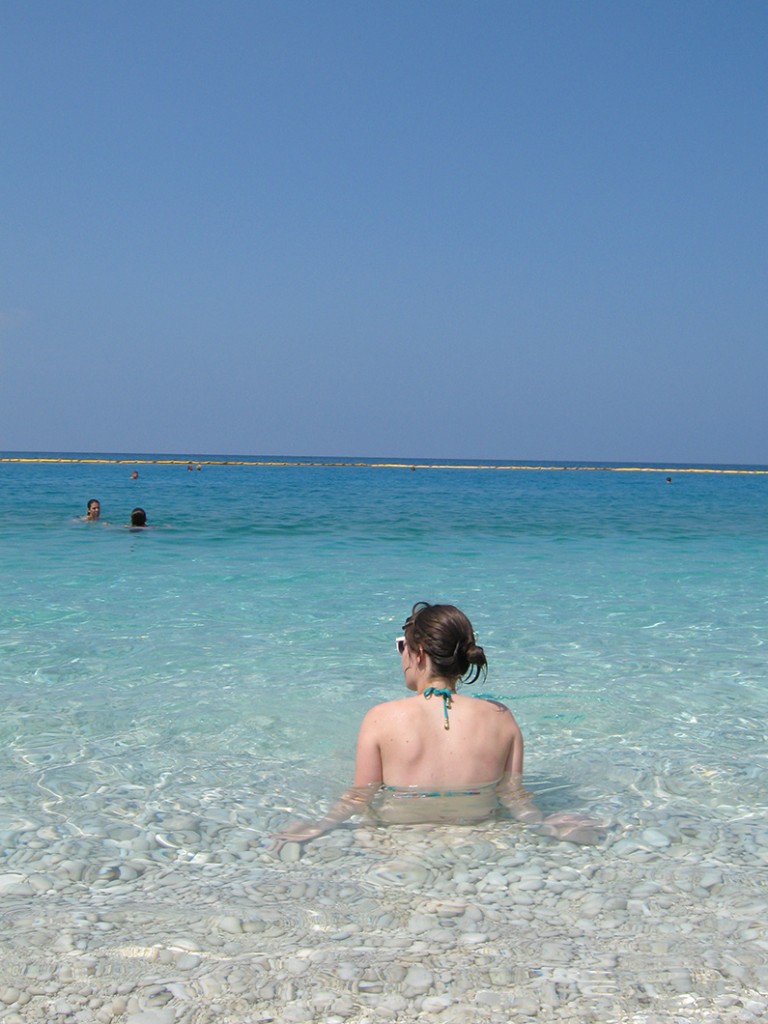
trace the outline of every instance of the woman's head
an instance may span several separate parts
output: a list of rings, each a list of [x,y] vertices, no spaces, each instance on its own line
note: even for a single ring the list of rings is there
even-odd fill
[[[130,518],[131,518],[131,525],[135,527],[142,527],[146,525],[146,513],[142,508],[138,507],[132,510]]]
[[[454,606],[441,604],[430,605],[424,601],[413,605],[412,611],[403,628],[407,646],[413,651],[423,650],[431,659],[436,675],[454,681],[468,675],[463,682],[474,683],[487,669],[487,662],[483,649],[477,645],[471,623],[464,613]]]

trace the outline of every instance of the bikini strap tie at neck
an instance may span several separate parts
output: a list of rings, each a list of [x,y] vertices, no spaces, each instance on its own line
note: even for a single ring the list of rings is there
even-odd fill
[[[423,695],[426,700],[434,695],[439,696],[443,698],[444,727],[447,731],[450,727],[449,722],[448,711],[452,706],[452,698],[454,695],[452,691],[448,689],[440,689],[433,687],[429,687],[424,690]]]

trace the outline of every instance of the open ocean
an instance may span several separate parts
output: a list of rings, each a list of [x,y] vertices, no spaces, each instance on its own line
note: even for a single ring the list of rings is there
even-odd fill
[[[79,461],[13,461],[0,461],[0,858],[0,1021],[156,1024],[277,1021],[361,1022],[654,1021],[753,1021],[768,1009],[768,747],[768,471],[763,467],[634,468],[374,460],[198,458],[140,455],[46,456]],[[512,823],[375,829],[350,823],[307,846],[300,860],[286,862],[269,854],[264,839],[292,816],[318,816],[351,779],[357,726],[371,704],[405,694],[394,641],[414,601],[454,602],[468,614],[490,663],[481,691],[510,705],[526,737],[526,781],[543,811],[576,810],[602,819],[607,836],[594,848],[557,843]],[[152,529],[133,533],[124,526],[134,505],[145,507]],[[92,496],[101,500],[101,524],[76,522]]]

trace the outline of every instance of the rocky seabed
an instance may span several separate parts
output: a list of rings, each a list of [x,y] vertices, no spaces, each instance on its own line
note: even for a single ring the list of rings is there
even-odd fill
[[[766,1020],[768,1005],[768,835],[752,821],[702,821],[640,817],[610,829],[598,846],[575,846],[530,833],[509,822],[477,827],[343,827],[301,850],[291,843],[277,857],[263,844],[264,818],[250,826],[239,807],[137,808],[115,821],[116,801],[107,812],[56,822],[30,820],[0,834],[0,1021],[4,1024],[281,1024],[374,1024],[380,1022],[452,1024],[503,1024],[515,1021],[737,1024]]]

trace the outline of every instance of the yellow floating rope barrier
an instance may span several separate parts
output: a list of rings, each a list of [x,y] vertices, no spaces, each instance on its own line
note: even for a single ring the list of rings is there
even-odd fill
[[[29,456],[0,456],[0,463],[59,464],[128,465],[211,466],[232,466],[317,468],[371,468],[420,470],[517,471],[622,472],[657,473],[667,474],[768,475],[768,468],[744,468],[734,467],[718,468],[698,466],[675,467],[555,464],[551,465],[517,464],[464,464],[355,461],[293,460],[178,459],[61,457]]]

